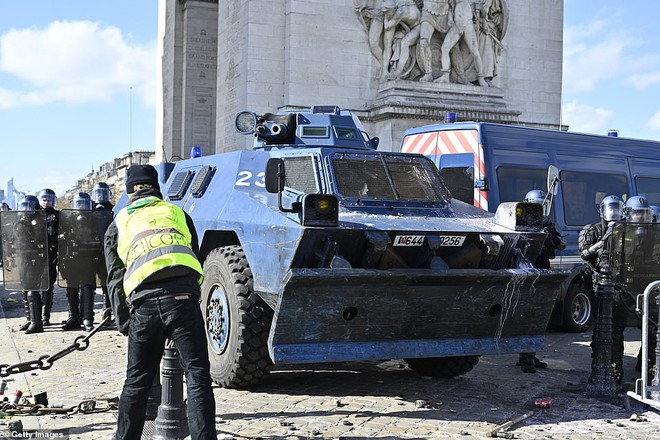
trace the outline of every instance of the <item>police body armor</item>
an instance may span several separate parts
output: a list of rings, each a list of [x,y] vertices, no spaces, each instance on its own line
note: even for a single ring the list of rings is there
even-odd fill
[[[84,286],[105,287],[107,275],[103,249],[103,239],[106,229],[112,221],[112,211],[105,210],[89,211],[66,209],[60,212],[59,237],[58,247],[59,251],[58,266],[60,276],[57,285],[64,287],[80,288]]]
[[[49,260],[46,215],[45,211],[37,211],[2,211],[0,215],[3,255],[3,282],[5,289],[27,291],[43,291],[49,288]]]

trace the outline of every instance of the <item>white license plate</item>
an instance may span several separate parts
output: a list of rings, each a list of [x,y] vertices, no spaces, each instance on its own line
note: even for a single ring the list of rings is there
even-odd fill
[[[394,241],[393,246],[422,246],[425,236],[423,235],[397,235]]]
[[[464,236],[439,236],[440,244],[440,246],[454,246],[458,247],[462,246],[464,242],[466,237]]]

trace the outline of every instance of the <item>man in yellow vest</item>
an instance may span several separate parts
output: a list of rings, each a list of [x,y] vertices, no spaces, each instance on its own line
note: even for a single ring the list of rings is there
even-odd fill
[[[166,339],[170,339],[175,343],[186,378],[188,405],[188,422],[192,439],[216,439],[215,418],[215,404],[211,382],[204,324],[199,304],[202,269],[197,257],[198,249],[197,235],[191,218],[177,206],[163,201],[155,168],[149,165],[133,165],[126,172],[126,190],[129,197],[128,204],[118,213],[106,232],[104,239],[105,260],[108,271],[107,283],[118,330],[128,336],[128,360],[126,377],[120,399],[116,439],[139,439],[142,433],[149,390],[158,371]]]

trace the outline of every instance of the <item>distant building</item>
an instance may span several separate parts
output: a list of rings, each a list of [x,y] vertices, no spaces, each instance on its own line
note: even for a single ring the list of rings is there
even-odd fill
[[[93,171],[77,181],[75,185],[66,191],[64,195],[64,203],[60,204],[60,208],[67,208],[75,195],[80,192],[84,192],[91,193],[94,184],[101,182],[107,183],[111,189],[113,204],[117,200],[119,196],[125,189],[125,172],[128,167],[134,164],[155,164],[155,151],[134,151],[126,154],[119,158],[115,158],[113,161],[102,164],[97,171]]]

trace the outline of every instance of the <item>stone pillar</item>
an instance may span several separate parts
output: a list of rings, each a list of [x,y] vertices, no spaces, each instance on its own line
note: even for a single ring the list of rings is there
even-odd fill
[[[165,158],[171,160],[189,158],[191,147],[199,145],[205,155],[214,153],[215,139],[217,64],[218,42],[217,38],[218,8],[217,0],[166,0],[166,21],[163,45],[163,71],[162,75],[163,93],[163,145]]]

